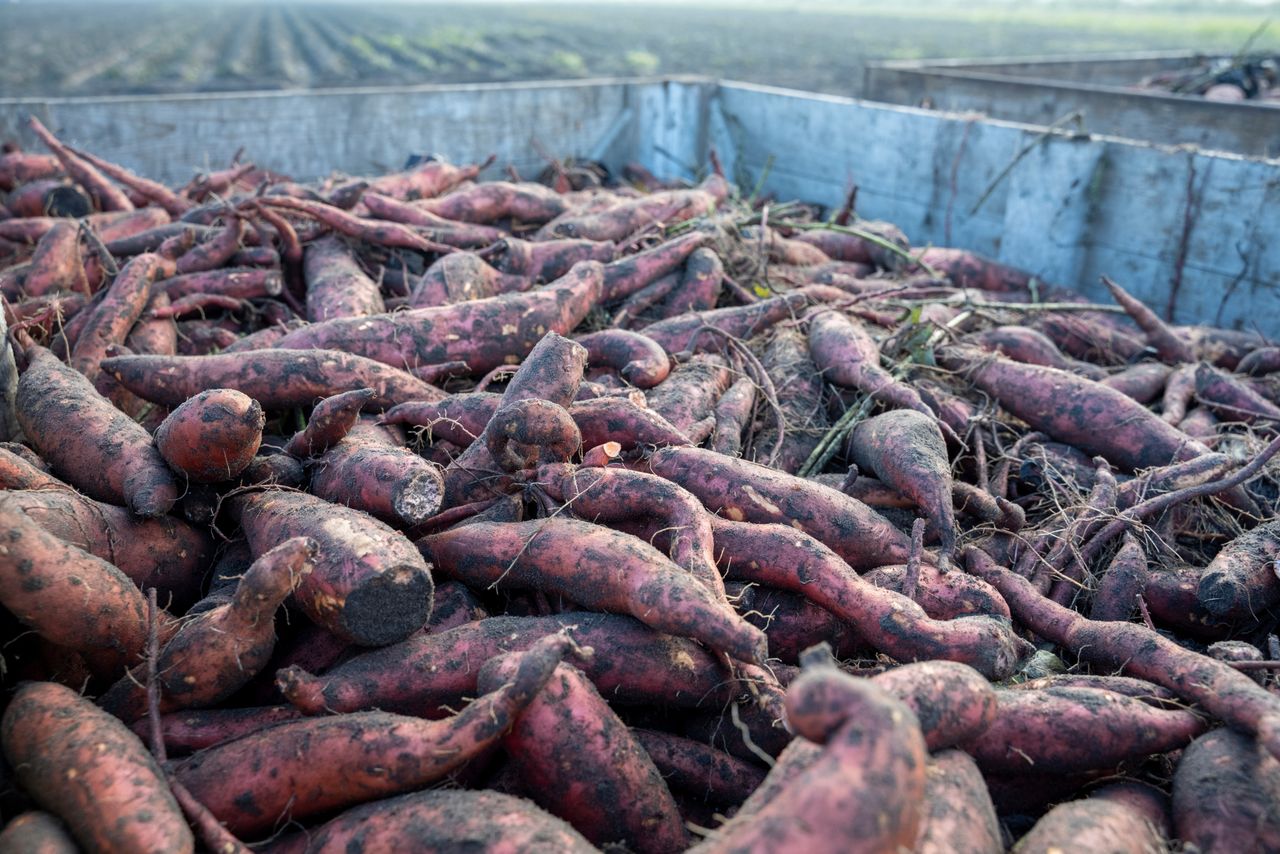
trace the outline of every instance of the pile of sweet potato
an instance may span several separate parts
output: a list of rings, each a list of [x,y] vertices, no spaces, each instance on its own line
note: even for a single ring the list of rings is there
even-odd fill
[[[32,120],[50,154],[8,148],[0,158],[0,281],[6,330],[0,372],[0,601],[3,605],[1,850],[228,851],[458,850],[820,851],[1280,850],[1279,521],[1280,352],[1254,333],[1169,324],[1114,283],[1105,306],[959,249],[913,249],[898,228],[841,211],[743,197],[717,169],[695,186],[662,184],[638,166],[601,181],[602,170],[554,164],[540,180],[476,180],[488,166],[427,161],[400,173],[300,183],[245,162],[168,188],[67,144]]]

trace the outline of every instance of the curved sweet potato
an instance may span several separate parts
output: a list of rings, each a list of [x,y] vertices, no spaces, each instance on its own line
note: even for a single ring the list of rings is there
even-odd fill
[[[174,470],[199,483],[214,483],[235,479],[255,456],[261,443],[265,418],[262,408],[257,401],[239,391],[219,388],[201,392],[175,408],[155,430],[154,439],[160,454]]]
[[[64,820],[79,844],[87,850],[110,852],[194,852],[194,839],[161,771],[139,739],[120,722],[66,687],[50,683],[29,683],[19,688],[0,723],[4,752],[22,787],[43,806]]]
[[[666,447],[655,452],[648,461],[651,471],[677,483],[696,495],[708,509],[732,521],[791,525],[820,541],[856,569],[906,562],[910,548],[909,539],[880,515],[839,491],[743,460],[693,447]]]
[[[334,350],[297,350],[276,349],[202,356],[117,356],[103,360],[103,369],[129,390],[143,398],[167,406],[175,406],[209,388],[228,388],[243,392],[269,410],[311,406],[316,400],[346,391],[371,387],[375,392],[368,405],[382,408],[411,400],[432,400],[443,396],[443,392],[401,370],[373,360]]]
[[[214,705],[233,695],[268,663],[276,642],[274,616],[280,605],[312,570],[317,544],[309,538],[299,537],[285,540],[254,561],[237,583],[231,601],[183,622],[175,635],[164,645],[156,662],[160,693],[159,708],[162,713],[178,709]],[[100,700],[102,707],[127,723],[136,720],[147,711],[146,689],[136,673],[124,675]]]
[[[654,387],[666,379],[671,369],[670,359],[664,348],[640,333],[622,329],[608,329],[579,336],[574,339],[588,350],[588,367],[607,367],[616,371],[623,379],[639,388],[645,389]]]
[[[963,662],[992,680],[1011,677],[1028,649],[1007,623],[983,615],[944,621],[932,620],[919,605],[900,594],[868,583],[837,555],[814,538],[785,525],[737,522],[713,519],[716,556],[728,577],[800,593],[856,628],[864,640],[878,650],[902,662],[936,659]]]
[[[283,449],[284,453],[302,459],[321,455],[343,439],[360,418],[360,411],[375,395],[373,388],[362,388],[329,396],[317,403],[308,419],[306,427],[294,435]]]
[[[693,851],[800,850],[813,852],[909,850],[917,838],[925,789],[927,750],[913,713],[868,680],[849,679],[838,704],[826,708],[820,681],[843,676],[831,667],[803,673],[787,691],[788,717],[799,735],[826,745],[819,757],[787,783],[762,809],[722,828]]]
[[[839,385],[862,390],[874,399],[898,408],[911,409],[931,417],[936,417],[914,388],[896,379],[881,367],[879,346],[858,321],[837,310],[815,310],[808,315],[810,352],[815,364],[826,380]]]
[[[332,348],[401,368],[462,361],[472,373],[481,374],[501,365],[524,358],[549,330],[567,335],[599,300],[604,267],[597,262],[581,262],[560,279],[534,290],[444,306],[405,311],[362,318],[340,318],[310,325],[285,335],[275,346],[296,349]]]
[[[528,703],[502,741],[510,762],[535,803],[568,822],[595,845],[622,844],[638,852],[667,852],[687,847],[689,837],[670,791],[648,754],[582,673],[571,666],[561,663],[540,692]],[[483,666],[479,678],[479,689],[486,694],[515,677],[521,654],[493,658]],[[562,772],[567,766],[575,769],[570,775]]]
[[[614,243],[607,241],[596,241],[573,239],[551,240],[532,242],[505,236],[492,246],[493,252],[487,256],[495,268],[504,273],[526,277],[538,281],[549,281],[560,277],[580,261],[592,260],[607,264],[615,260],[617,250]]]
[[[379,646],[402,640],[425,625],[432,608],[433,589],[431,573],[419,554],[401,534],[365,514],[304,493],[281,490],[268,490],[236,497],[232,503],[255,555],[263,555],[283,539],[304,536],[313,538],[319,548],[314,570],[294,593],[294,599],[310,619],[346,640],[363,645]]]
[[[139,515],[150,517],[166,514],[179,497],[177,485],[146,430],[110,404],[81,373],[64,364],[43,347],[27,347],[28,364],[19,379],[16,397],[17,418],[25,434],[57,475],[95,499],[125,505]],[[67,430],[69,418],[75,417],[75,430]]]
[[[516,676],[445,721],[429,721],[375,711],[286,722],[196,754],[174,768],[174,777],[236,835],[257,835],[267,832],[287,817],[303,819],[340,808],[423,787],[441,778],[497,744],[526,705],[539,693],[572,643],[564,634],[543,639],[524,653]],[[246,775],[244,769],[262,769],[262,773]]]
[[[426,537],[417,543],[441,573],[476,587],[537,589],[569,598],[585,607],[630,614],[656,630],[700,640],[716,651],[726,652],[739,660],[758,663],[764,661],[766,642],[763,633],[741,620],[726,604],[653,547],[637,539],[588,523],[558,517],[514,524],[477,523]]]
[[[309,714],[361,711],[374,708],[429,718],[442,717],[450,706],[476,693],[478,663],[499,654],[526,649],[541,638],[573,626],[577,641],[598,651],[580,665],[601,693],[620,703],[693,708],[703,704],[720,704],[730,697],[724,671],[709,651],[689,639],[658,633],[633,618],[607,614],[578,612],[542,617],[492,617],[438,632],[419,633],[398,644],[361,653],[316,677],[296,667],[280,670],[276,680],[288,702]]]

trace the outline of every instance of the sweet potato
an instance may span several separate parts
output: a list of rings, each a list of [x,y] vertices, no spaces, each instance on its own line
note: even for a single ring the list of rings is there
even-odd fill
[[[770,461],[774,468],[790,474],[798,472],[808,459],[830,427],[825,404],[825,384],[809,355],[805,337],[798,329],[784,327],[773,329],[761,361],[775,389],[786,390],[778,396],[778,406],[769,408],[762,427],[755,435],[753,445],[756,459],[761,462]]]
[[[35,489],[10,488],[5,496],[23,510],[32,521],[56,537],[115,566],[141,588],[155,587],[160,592],[162,604],[169,596],[184,606],[197,597],[205,569],[213,553],[213,543],[206,532],[170,516],[148,519],[140,518],[122,507],[95,501],[64,486],[55,489],[51,486]]]
[[[933,417],[933,413],[912,387],[895,379],[879,365],[879,347],[857,320],[834,310],[816,310],[809,314],[809,347],[814,363],[827,381],[846,387],[860,389],[876,400],[898,408],[911,409]]]
[[[1052,368],[1023,365],[1006,359],[976,356],[957,347],[940,352],[939,360],[948,369],[959,371],[971,382],[1000,401],[1003,407],[1035,429],[1128,470],[1168,464],[1208,453],[1208,449],[1164,421],[1121,392],[1085,378]]]
[[[500,294],[527,291],[534,281],[527,277],[504,274],[493,268],[478,255],[468,252],[457,252],[441,258],[431,265],[413,286],[408,305],[414,308],[434,307],[494,297]]]
[[[999,823],[983,776],[970,756],[960,750],[944,750],[929,757],[924,796],[924,812],[919,835],[912,850],[918,854],[947,854],[960,850],[974,854],[1000,854],[1004,849]]]
[[[605,266],[601,300],[606,303],[611,303],[629,296],[679,267],[697,249],[707,242],[708,236],[701,232],[695,232],[673,239],[646,250],[611,262]]]
[[[1072,361],[1059,351],[1056,345],[1046,336],[1037,330],[1022,326],[1004,325],[966,336],[964,341],[1019,362],[1075,371],[1091,379],[1100,380],[1107,375],[1100,367],[1086,362]]]
[[[8,192],[21,185],[34,181],[56,177],[63,174],[63,167],[55,156],[16,151],[0,154],[0,189]]]
[[[1175,365],[1194,361],[1196,357],[1192,347],[1143,303],[1130,295],[1116,283],[1104,276],[1102,280],[1116,302],[1120,304],[1144,333],[1148,342],[1155,350],[1158,357],[1167,364]]]
[[[194,839],[161,771],[138,738],[117,720],[67,688],[50,683],[29,683],[19,688],[0,723],[4,751],[20,783],[41,805],[58,815],[67,825],[75,839],[86,850],[110,852],[194,852]]]
[[[90,194],[101,211],[132,211],[134,206],[123,192],[116,187],[94,166],[74,153],[71,149],[62,143],[35,117],[31,116],[28,121],[29,128],[55,155],[65,171]]]
[[[330,236],[309,244],[305,249],[303,263],[303,274],[306,284],[306,301],[307,319],[316,322],[337,318],[362,317],[381,314],[386,311],[378,285],[363,272],[348,246],[338,238]]]
[[[548,682],[519,715],[502,741],[511,763],[533,800],[551,813],[565,819],[595,845],[622,844],[637,852],[664,852],[687,847],[689,837],[670,791],[647,753],[582,673],[569,665],[560,664]],[[486,694],[514,678],[521,661],[518,654],[491,659],[481,670],[478,687]],[[576,769],[569,776],[559,772],[565,766]]]
[[[303,713],[291,705],[278,706],[210,709],[189,709],[160,715],[160,732],[169,754],[187,754],[233,740],[272,726],[301,718]],[[131,724],[131,729],[140,737],[149,737],[151,728],[151,718],[143,718]]]
[[[581,262],[563,277],[544,287],[524,293],[510,294],[448,306],[420,309],[364,318],[342,318],[315,324],[288,334],[275,346],[294,349],[335,348],[401,368],[463,360],[476,375],[525,357],[547,330],[565,334],[578,325],[599,298],[603,267],[596,262]]]
[[[191,201],[180,196],[164,185],[137,175],[123,167],[97,157],[90,153],[74,147],[68,146],[69,151],[103,173],[141,196],[149,203],[154,203],[175,217],[179,217],[194,206]]]
[[[1059,804],[1047,813],[1012,849],[1019,854],[1046,854],[1066,850],[1110,851],[1119,854],[1150,854],[1169,850],[1167,836],[1169,830],[1167,797],[1162,793],[1141,783],[1119,782],[1097,789],[1087,798]]]
[[[911,410],[895,410],[863,421],[855,426],[850,434],[848,448],[851,459],[861,468],[869,471],[913,500],[923,511],[929,522],[930,532],[940,540],[942,561],[949,562],[956,548],[956,532],[951,479],[951,468],[944,439],[938,429],[936,419]]]
[[[439,509],[443,493],[443,480],[439,469],[407,448],[393,444],[386,437],[383,428],[357,423],[347,435],[312,462],[311,491],[318,497],[363,511],[392,524],[417,524],[431,516]]]
[[[567,406],[577,394],[586,362],[586,349],[554,332],[548,332],[533,346],[503,392],[499,409],[526,400],[540,400],[551,406]],[[490,449],[490,428],[487,423],[480,436],[444,470],[445,496],[442,505],[446,509],[492,496],[499,484],[493,479],[502,472]],[[548,411],[554,425],[556,412]],[[572,441],[571,430],[567,438]]]
[[[1194,375],[1195,392],[1196,398],[1225,420],[1254,424],[1273,425],[1280,420],[1280,408],[1246,384],[1225,373],[1202,363],[1196,367]]]
[[[76,854],[80,850],[62,822],[50,813],[34,810],[21,814],[11,819],[0,833],[0,854]]]
[[[200,393],[184,402],[168,415],[153,434],[157,449],[174,470],[197,482],[210,483],[232,480],[240,474],[256,454],[261,443],[265,420],[262,408],[255,400],[240,392],[230,389],[212,389]]]
[[[70,353],[70,364],[91,380],[95,380],[100,372],[100,364],[110,346],[123,344],[130,330],[141,316],[149,301],[153,283],[166,272],[166,262],[157,255],[147,253],[135,257],[124,266],[100,302],[93,308]]]
[[[0,489],[9,490],[32,490],[50,487],[55,489],[60,487],[70,489],[65,484],[49,473],[45,467],[37,465],[24,456],[8,448],[0,448]]]
[[[1248,734],[1257,734],[1270,754],[1280,754],[1280,700],[1229,666],[1186,649],[1146,627],[1130,623],[1101,622],[1089,620],[1040,596],[1026,580],[994,564],[984,553],[971,547],[965,550],[966,569],[998,588],[1019,622],[1043,638],[1060,645],[1087,660],[1117,668],[1173,691],[1182,699],[1198,705],[1233,728]]]
[[[802,652],[819,643],[829,642],[840,657],[857,657],[872,650],[851,625],[838,616],[815,604],[803,595],[752,583],[729,581],[724,584],[730,601],[745,620],[764,631],[768,639],[770,657],[788,665],[796,665]]]
[[[532,242],[505,236],[494,244],[493,251],[488,257],[495,268],[504,273],[525,277],[538,281],[548,281],[561,277],[578,261],[593,260],[607,264],[615,260],[617,249],[613,242],[567,239]]]
[[[719,202],[725,198],[727,187],[722,180],[705,184],[707,189],[677,190],[654,193],[639,199],[623,202],[600,212],[576,215],[571,212],[550,222],[537,233],[535,239],[566,238],[619,241],[642,228],[656,223],[671,225],[699,216],[711,213]]]
[[[802,594],[854,627],[869,645],[901,662],[936,659],[964,662],[991,679],[1008,679],[1027,650],[1008,625],[986,616],[970,616],[948,621],[932,620],[921,607],[902,595],[865,582],[839,556],[813,538],[784,525],[735,522],[717,519],[712,522],[717,559],[729,578],[759,583]]]
[[[788,689],[787,706],[790,722],[799,735],[826,745],[819,758],[783,787],[762,809],[721,829],[693,850],[701,852],[755,850],[857,851],[891,851],[912,846],[918,834],[925,786],[927,753],[913,713],[869,681],[850,679],[837,703],[826,704],[829,698],[821,688],[821,681],[843,675],[831,668],[820,668],[821,672],[806,672]]]
[[[400,200],[427,199],[433,198],[465,181],[475,178],[490,162],[492,158],[482,163],[459,167],[442,160],[432,158],[403,171],[372,178],[368,182],[368,191],[387,195]]]
[[[656,630],[703,641],[711,648],[747,662],[763,662],[766,643],[763,633],[742,621],[726,604],[658,551],[637,539],[591,524],[559,517],[515,524],[475,523],[418,540],[419,547],[442,575],[459,579],[473,587],[496,585],[496,589],[537,589],[564,596],[588,608],[630,614]]]
[[[655,322],[663,317],[670,317],[671,313],[664,311],[650,311],[651,307],[660,303],[679,287],[682,281],[682,273],[668,273],[641,288],[623,300],[612,316],[612,325],[619,328],[631,329],[638,325]]]
[[[1228,622],[1255,620],[1268,608],[1280,602],[1280,580],[1275,572],[1276,561],[1280,554],[1280,521],[1273,520],[1262,524],[1240,535],[1224,546],[1205,569],[1198,585],[1197,598],[1204,609],[1221,621]]]
[[[758,787],[766,774],[756,766],[733,757],[708,745],[665,732],[633,727],[631,734],[648,754],[671,789],[713,804],[724,806],[736,806]]]
[[[1103,384],[1120,391],[1140,403],[1146,405],[1160,397],[1166,383],[1173,371],[1169,366],[1155,362],[1143,362],[1107,376],[1099,381]]]
[[[693,314],[684,314],[644,326],[639,331],[657,342],[672,354],[688,350],[715,349],[722,345],[719,336],[706,333],[703,327],[710,326],[734,338],[749,339],[781,320],[799,312],[814,296],[812,291],[803,289],[745,306],[737,306]]]
[[[381,246],[409,249],[421,252],[446,254],[453,251],[452,247],[437,243],[421,236],[410,227],[399,223],[359,218],[339,208],[320,202],[280,196],[265,196],[259,199],[260,205],[294,211],[316,220],[341,234]]]
[[[1217,729],[1200,737],[1183,751],[1174,774],[1172,793],[1172,814],[1177,838],[1204,851],[1261,852],[1280,849],[1280,763],[1263,746],[1247,736],[1227,729]]]
[[[693,641],[660,633],[632,618],[618,615],[577,612],[543,617],[492,617],[434,633],[419,633],[395,645],[360,653],[317,677],[296,666],[278,671],[276,680],[285,699],[308,714],[352,712],[376,708],[420,717],[439,718],[463,698],[475,695],[479,664],[497,654],[527,649],[539,639],[573,626],[578,643],[595,648],[598,653],[580,665],[601,692],[616,703],[694,708],[704,703],[722,703],[730,696],[724,672],[710,652]]]
[[[192,707],[212,706],[231,696],[267,664],[276,643],[274,616],[280,605],[312,570],[317,544],[308,538],[299,537],[285,540],[255,560],[236,584],[234,595],[228,603],[203,612],[183,625],[161,650],[155,666],[159,679],[159,709],[161,713]],[[137,672],[124,675],[99,701],[103,708],[128,723],[147,712],[147,695]]]
[[[742,446],[743,434],[751,419],[756,400],[756,385],[750,377],[743,376],[735,380],[721,396],[714,409],[715,426],[710,445],[711,450],[733,457],[739,456]]]
[[[670,358],[664,349],[654,341],[639,333],[621,329],[608,329],[579,336],[575,340],[588,349],[588,367],[607,367],[616,371],[623,379],[639,388],[646,389],[656,386],[666,379],[671,369]]]
[[[1128,759],[1137,759],[1182,747],[1206,728],[1203,719],[1188,710],[1161,710],[1133,698],[1093,688],[1053,687],[1035,691],[1008,691],[1000,693],[996,718],[981,735],[961,746],[973,756],[984,772],[1011,774],[1029,770],[1067,774],[1075,772],[1108,769]],[[1052,721],[1053,736],[1045,735],[1045,722]]]
[[[1091,620],[1106,621],[1128,621],[1137,609],[1137,597],[1145,587],[1150,574],[1145,553],[1139,541],[1130,533],[1126,533],[1121,547],[1108,565],[1100,579],[1093,595],[1089,616]]]
[[[359,199],[362,207],[377,218],[414,227],[415,231],[429,240],[455,247],[473,249],[487,247],[503,239],[506,233],[503,229],[487,225],[467,223],[450,220],[428,211],[419,206],[403,202],[375,192],[364,192]]]
[[[571,643],[563,634],[542,639],[522,655],[516,676],[445,721],[427,721],[380,712],[366,712],[288,722],[197,753],[174,768],[174,776],[234,834],[248,836],[261,835],[288,818],[303,819],[340,808],[423,787],[439,779],[496,745],[523,709],[545,685]],[[244,775],[245,768],[264,769],[262,774]]]
[[[309,417],[305,428],[294,435],[284,447],[284,453],[302,459],[320,455],[338,443],[360,419],[360,410],[376,394],[372,388],[363,388],[341,393],[327,397],[316,404]]]
[[[1085,315],[1073,313],[1046,312],[1036,321],[1036,327],[1045,332],[1061,350],[1073,357],[1105,365],[1118,365],[1129,364],[1142,358],[1146,352],[1145,342],[1133,332],[1123,332],[1111,326],[1096,323],[1097,314]]]
[[[262,555],[283,538],[310,536],[319,547],[314,570],[294,593],[294,600],[310,619],[346,640],[363,645],[385,645],[405,638],[425,625],[432,608],[432,580],[429,568],[404,536],[365,514],[304,493],[281,490],[270,490],[237,496],[232,503],[255,555]]]
[[[87,293],[90,289],[79,243],[79,227],[72,221],[61,221],[55,225],[39,240],[23,281],[23,292],[31,298],[59,291],[78,291]]]
[[[25,434],[58,476],[97,500],[126,505],[140,516],[158,516],[167,513],[178,499],[177,485],[152,442],[151,435],[104,399],[83,375],[58,360],[46,349],[32,344],[26,351],[28,363],[19,380],[16,399],[18,420]],[[67,430],[67,419],[75,413],[75,430]]]
[[[347,811],[318,828],[279,840],[271,846],[271,854],[342,854],[354,851],[387,851],[405,848],[420,851],[484,851],[502,854],[590,854],[597,850],[571,826],[524,799],[493,791],[430,790],[382,800]]]
[[[541,184],[525,182],[517,183],[493,181],[478,184],[419,202],[417,207],[448,219],[462,222],[486,224],[509,219],[523,223],[542,224],[566,212],[570,208],[561,195]]]
[[[424,438],[428,441],[442,439],[463,447],[470,445],[482,432],[501,404],[502,395],[494,392],[471,392],[447,396],[433,401],[412,401],[396,405],[383,414],[379,423],[405,425],[424,428]]]
[[[386,364],[336,350],[269,350],[201,356],[119,356],[103,359],[102,369],[130,391],[149,401],[173,407],[205,390],[215,388],[235,389],[255,399],[267,410],[310,406],[320,399],[345,391],[371,387],[376,392],[367,404],[372,407],[383,407],[410,400],[431,400],[444,396],[439,389]]]
[[[652,409],[627,398],[599,398],[575,401],[568,409],[578,427],[584,448],[592,448],[610,441],[617,441],[626,449],[643,446],[689,445],[691,441],[685,434]]]
[[[716,401],[728,387],[732,379],[729,367],[724,358],[714,354],[696,354],[687,361],[676,366],[664,381],[650,389],[646,395],[648,406],[678,430],[687,435],[695,425],[712,415]]]
[[[725,592],[714,552],[711,518],[696,497],[669,480],[650,474],[612,467],[608,468],[583,468],[563,475],[556,473],[543,486],[554,499],[566,503],[573,514],[585,520],[608,523],[638,518],[650,518],[665,531],[670,560],[682,567],[723,601]]]
[[[655,452],[647,462],[652,472],[677,483],[696,495],[709,510],[733,521],[788,524],[814,537],[857,570],[907,561],[910,540],[876,512],[833,489],[755,464],[693,447],[666,447]]]
[[[175,276],[157,283],[156,287],[164,290],[174,300],[197,293],[212,293],[244,299],[256,299],[280,295],[282,288],[281,274],[278,270],[250,268],[227,268]]]

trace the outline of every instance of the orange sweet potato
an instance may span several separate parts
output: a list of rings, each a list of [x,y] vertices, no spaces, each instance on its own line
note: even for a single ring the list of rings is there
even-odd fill
[[[663,852],[686,848],[689,838],[670,790],[647,753],[583,674],[570,665],[560,664],[540,692],[525,706],[502,743],[521,782],[536,803],[569,823],[595,845],[622,844],[638,852]],[[484,665],[479,678],[479,689],[486,694],[514,678],[520,663],[520,654],[494,658]],[[575,770],[569,774],[562,773],[567,766]]]

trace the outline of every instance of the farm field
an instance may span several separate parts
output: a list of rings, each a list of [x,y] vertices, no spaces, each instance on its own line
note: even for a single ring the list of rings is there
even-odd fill
[[[34,2],[0,3],[0,96],[64,96],[491,81],[692,73],[842,94],[859,94],[865,62],[880,58],[967,57],[1161,49],[1231,52],[1242,46],[1270,13],[1266,7],[1216,4],[1208,13],[1195,6],[1143,4],[1117,13],[1111,5],[1083,3],[1033,4],[932,2],[893,5],[830,0],[779,5],[740,0],[708,0],[693,4],[575,3],[318,3]],[[1254,47],[1280,46],[1280,27],[1271,27],[1254,42]]]

